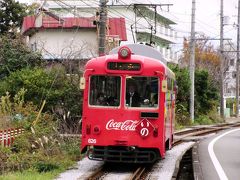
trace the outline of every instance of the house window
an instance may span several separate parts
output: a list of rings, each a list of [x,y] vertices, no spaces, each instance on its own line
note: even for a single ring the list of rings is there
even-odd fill
[[[236,78],[236,72],[232,72],[232,77],[235,78]]]
[[[230,59],[230,65],[233,66],[234,66],[234,59]]]
[[[32,51],[36,51],[37,49],[37,43],[35,42],[33,43],[31,43],[31,49]]]

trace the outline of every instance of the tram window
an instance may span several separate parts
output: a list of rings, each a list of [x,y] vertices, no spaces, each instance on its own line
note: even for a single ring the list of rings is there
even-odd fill
[[[90,105],[99,106],[119,106],[120,104],[120,94],[121,82],[121,78],[118,76],[102,76],[98,75],[100,76],[91,76],[90,80],[89,103]]]
[[[173,80],[169,78],[167,78],[167,87],[169,88],[166,88],[170,91],[174,90],[173,89]]]
[[[159,85],[158,78],[156,77],[150,77],[130,76],[126,78],[126,87],[125,102],[125,106],[130,107],[138,107],[151,108],[158,107],[158,99]]]

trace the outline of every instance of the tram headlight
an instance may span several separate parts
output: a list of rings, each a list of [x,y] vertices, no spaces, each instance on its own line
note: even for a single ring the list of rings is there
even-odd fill
[[[100,127],[98,126],[94,126],[93,130],[94,134],[100,134]]]
[[[128,47],[124,46],[125,47],[121,47],[118,52],[119,57],[125,59],[130,57],[131,53],[131,51]]]

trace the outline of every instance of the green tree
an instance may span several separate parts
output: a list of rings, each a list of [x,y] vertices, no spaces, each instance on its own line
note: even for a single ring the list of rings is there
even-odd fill
[[[208,71],[204,70],[196,70],[195,75],[195,111],[196,115],[200,115],[201,114],[205,115],[215,108],[216,108],[217,105],[219,100],[219,92],[215,84],[211,83],[213,82],[210,76],[209,75]]]
[[[11,73],[26,67],[31,67],[40,66],[42,62],[41,56],[39,53],[33,52],[23,43],[23,40],[21,36],[17,35],[16,34],[14,39],[11,35],[5,35],[0,37],[0,79],[7,76]]]
[[[218,50],[214,48],[214,46],[210,43],[209,42],[208,38],[204,35],[199,35],[196,37],[200,39],[198,40],[196,40],[195,55],[195,65],[196,69],[206,69],[211,77],[211,78],[215,84],[219,86],[219,80],[220,74],[219,76],[220,68],[220,59],[219,55]],[[189,41],[186,39],[184,39],[183,46],[183,54],[180,60],[180,65],[184,67],[187,67],[189,64],[190,55],[189,46]]]
[[[18,3],[20,2],[16,2],[13,0],[1,0],[0,3],[0,34],[7,33],[11,31],[14,31],[15,28],[19,28],[21,26],[23,18],[27,14],[26,11],[26,5],[22,4]]]
[[[176,108],[176,119],[179,124],[188,124],[189,122],[189,105],[190,87],[190,83],[189,70],[186,68],[179,68],[179,66],[175,65],[170,65],[170,67],[175,74],[176,78],[177,85],[178,87],[177,91]]]
[[[196,69],[195,74],[195,117],[197,118],[203,115],[208,115],[211,111],[216,110],[219,100],[219,91],[215,82],[214,84],[213,81],[207,70],[204,70]],[[178,87],[176,103],[176,119],[179,124],[189,124],[189,118],[190,88],[190,83],[191,83],[189,75],[189,70],[186,68],[179,68],[179,66],[176,66],[170,65],[171,70],[172,69],[176,76],[177,85]]]

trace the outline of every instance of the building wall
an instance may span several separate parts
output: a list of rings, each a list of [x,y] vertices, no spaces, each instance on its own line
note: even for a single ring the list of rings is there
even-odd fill
[[[125,18],[126,24],[127,37],[128,41],[124,42],[121,43],[121,45],[125,44],[138,43],[143,42],[150,43],[150,39],[151,33],[150,25],[151,23],[154,27],[154,21],[148,18],[138,17],[136,17],[136,22],[138,23],[135,23],[135,14],[132,8],[124,8],[115,6],[108,9],[108,16],[111,17],[118,17],[120,16]],[[153,37],[157,37],[158,40],[155,45],[156,49],[160,51],[167,60],[167,61],[177,63],[177,59],[174,55],[174,49],[171,48],[171,44],[177,43],[176,38],[176,33],[172,27],[166,24],[162,24],[158,22],[156,30],[156,34],[153,33]],[[140,42],[138,38],[137,39],[138,33],[144,33],[144,37]],[[153,38],[153,41],[157,40]]]
[[[236,95],[236,53],[230,51],[235,51],[236,47],[233,45],[235,44],[227,43],[223,45],[225,46],[224,47],[225,51],[229,51],[224,54],[225,56],[226,67],[226,71],[224,74],[224,96],[227,97],[235,97]]]
[[[236,60],[237,59],[231,58],[230,57],[228,65],[228,69],[225,73],[224,88],[224,96],[228,97],[229,96],[235,96],[236,94]]]
[[[73,30],[59,29],[44,29],[46,30],[41,30],[35,33],[30,37],[29,36],[28,44],[32,49],[33,50],[39,50],[43,55],[45,59],[89,59],[96,56],[97,54],[97,38],[96,29],[91,30],[89,29],[77,29]]]

